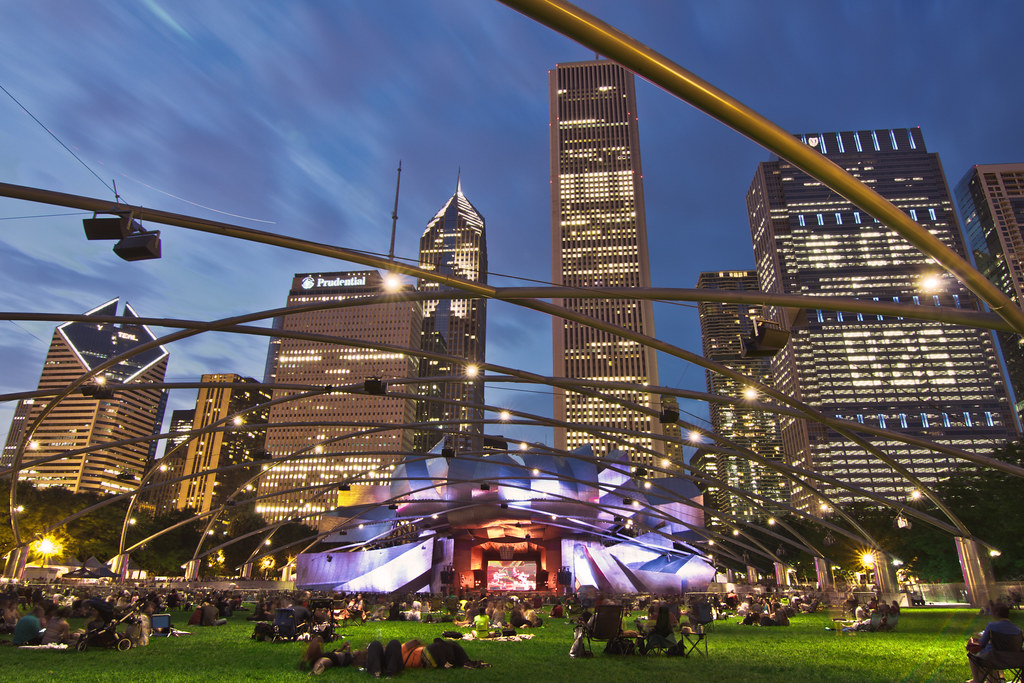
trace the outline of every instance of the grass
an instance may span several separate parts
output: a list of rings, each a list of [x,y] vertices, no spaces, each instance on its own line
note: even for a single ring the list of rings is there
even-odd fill
[[[795,616],[789,628],[742,627],[733,620],[717,623],[709,637],[709,657],[671,658],[662,656],[618,657],[603,654],[601,643],[594,642],[594,659],[569,659],[572,629],[564,620],[556,620],[530,632],[536,637],[524,642],[463,642],[469,656],[492,663],[493,669],[438,671],[410,670],[400,676],[410,681],[440,678],[455,681],[592,681],[679,680],[708,681],[819,681],[861,683],[877,681],[963,681],[970,676],[963,645],[971,632],[982,630],[987,620],[972,610],[922,609],[902,612],[898,632],[842,634],[825,630],[832,625],[827,614]],[[94,649],[85,652],[24,650],[0,646],[0,677],[21,682],[157,681],[169,683],[201,679],[220,681],[300,681],[306,676],[295,668],[306,643],[262,643],[249,639],[254,627],[240,614],[221,627],[185,627],[188,614],[173,613],[172,623],[193,635],[174,638],[154,638],[149,646],[124,652]],[[427,642],[452,625],[396,622],[374,622],[349,626],[345,630],[354,646],[363,647],[368,641],[418,638]],[[353,669],[331,669],[320,680],[366,679],[366,674]]]

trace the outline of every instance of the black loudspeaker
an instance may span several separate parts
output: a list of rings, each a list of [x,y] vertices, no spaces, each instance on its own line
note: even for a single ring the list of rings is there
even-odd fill
[[[475,587],[480,587],[484,586],[486,579],[486,574],[485,570],[474,570],[473,572]]]
[[[537,582],[538,586],[547,586],[549,579],[549,571],[541,569],[537,573]]]
[[[122,239],[114,245],[113,250],[122,259],[128,261],[134,261],[160,258],[161,252],[160,231],[136,233]]]
[[[442,570],[440,574],[440,580],[442,584],[447,585],[452,585],[454,577],[454,572],[447,570]]]

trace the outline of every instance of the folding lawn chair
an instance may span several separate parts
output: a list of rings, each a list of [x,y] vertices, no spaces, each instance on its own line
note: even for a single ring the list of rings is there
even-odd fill
[[[170,614],[154,614],[150,616],[151,628],[151,637],[166,637],[170,635],[172,630]]]
[[[582,624],[586,640],[586,650],[589,657],[593,654],[590,640],[610,640],[617,637],[622,631],[622,621],[623,609],[621,605],[608,604],[598,606],[590,624]]]
[[[985,680],[989,680],[990,675],[998,675],[999,670],[1003,672],[1006,683],[1021,683],[1024,667],[1024,654],[1021,650],[1024,636],[1004,634],[996,632],[989,632],[993,650],[981,657],[973,654],[968,655],[984,672]]]

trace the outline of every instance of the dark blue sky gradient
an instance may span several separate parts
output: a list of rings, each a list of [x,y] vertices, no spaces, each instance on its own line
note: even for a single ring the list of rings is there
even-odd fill
[[[397,161],[403,164],[396,253],[414,259],[421,230],[452,193],[461,167],[464,192],[487,219],[491,271],[546,281],[550,279],[547,70],[560,61],[590,60],[594,54],[496,2],[481,0],[412,0],[199,2],[191,0],[37,1],[1,3],[0,83],[130,203],[207,217],[358,249],[387,252]],[[1008,0],[987,2],[679,0],[589,1],[580,4],[794,132],[921,126],[930,150],[940,153],[951,184],[973,164],[1023,161],[1018,31],[1024,22],[1024,3]],[[213,319],[283,305],[294,272],[347,269],[351,265],[168,227],[163,231],[163,260],[130,264],[113,257],[108,243],[84,241],[79,216],[12,219],[64,210],[0,198],[0,310],[80,313],[116,296],[128,299],[143,316]],[[648,83],[640,82],[637,91],[654,286],[694,287],[699,271],[753,267],[744,195],[765,150]],[[0,92],[0,181],[109,198],[111,192],[5,95]],[[494,302],[489,309],[488,361],[550,374],[550,323],[547,317]],[[207,334],[172,346],[168,379],[190,381],[206,371],[262,376],[266,339]],[[53,323],[0,323],[0,393],[35,389]],[[694,307],[656,305],[658,335],[689,350],[700,351],[699,327]],[[548,395],[493,389],[488,402],[550,415]],[[703,370],[663,358],[659,374],[663,385],[703,389]],[[510,437],[550,441],[548,432],[509,426]],[[0,405],[0,433],[6,432],[13,404]],[[170,407],[189,407],[194,396],[178,392]],[[516,281],[492,275],[491,284],[513,285]],[[702,406],[683,404],[682,408],[704,416]]]

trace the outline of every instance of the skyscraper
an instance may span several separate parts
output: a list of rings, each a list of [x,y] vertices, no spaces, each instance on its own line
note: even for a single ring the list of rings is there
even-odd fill
[[[772,359],[775,388],[857,428],[860,423],[926,438],[969,451],[987,452],[1017,433],[991,333],[944,323],[827,310],[809,310],[807,329],[795,329],[788,345]],[[776,159],[759,165],[747,196],[758,278],[763,291],[818,296],[839,296],[931,306],[978,308],[976,297],[900,236],[788,162]],[[919,128],[800,135],[801,140],[814,147],[894,203],[959,254],[966,254],[963,239],[938,156],[927,151]],[[784,416],[779,419],[786,462],[836,477],[872,492],[900,498],[910,494],[908,483],[887,465],[836,432],[806,420]],[[955,462],[947,456],[885,438],[869,439],[928,484],[945,474]],[[817,510],[816,495],[798,489],[793,499],[806,509]],[[824,485],[822,491],[848,501],[854,494]],[[776,310],[769,313],[779,323],[784,313]]]
[[[751,334],[751,320],[762,316],[761,306],[713,302],[702,302],[698,305],[704,357],[742,373],[756,382],[771,385],[770,359],[763,357],[744,357],[742,339]],[[777,421],[772,414],[745,409],[740,405],[711,402],[709,406],[711,423],[716,433],[770,460],[782,462],[782,450]],[[783,500],[780,477],[777,472],[749,458],[725,453],[709,453],[704,462],[715,460],[714,472],[729,486],[777,501]],[[759,291],[756,272],[752,271],[701,272],[696,287],[703,289]],[[752,501],[728,490],[718,488],[716,501],[705,500],[705,504],[714,504],[718,509],[746,518],[764,517],[764,510]],[[706,378],[708,393],[748,402],[750,386],[732,378],[708,371]]]
[[[29,441],[23,460],[21,479],[40,487],[59,486],[77,492],[120,493],[134,489],[149,460],[152,447],[148,441],[109,447],[44,463],[36,461],[55,455],[117,441],[150,436],[158,432],[163,419],[164,392],[158,389],[130,390],[119,389],[120,385],[163,382],[169,355],[162,346],[156,346],[121,361],[101,373],[104,391],[95,394],[98,383],[90,381],[84,391],[70,394],[55,407],[31,434],[25,434]],[[62,389],[83,374],[112,358],[155,340],[156,336],[144,325],[79,322],[68,322],[57,327],[52,338],[39,383],[39,389]],[[118,298],[89,311],[86,315],[117,316]],[[28,414],[25,424],[32,425],[50,401],[35,400]],[[123,315],[130,318],[139,317],[126,302]]]
[[[153,515],[162,515],[177,509],[177,498],[181,483],[169,483],[180,476],[184,469],[184,455],[168,458],[173,453],[175,448],[188,441],[188,434],[192,429],[196,411],[194,408],[185,410],[172,410],[167,432],[174,435],[166,438],[164,442],[164,454],[155,464],[157,469],[147,482],[148,488],[142,493],[137,501],[137,506],[140,511]]]
[[[404,426],[415,419],[415,402],[400,396],[334,392],[273,405],[271,409],[265,447],[275,461],[302,452],[309,457],[272,465],[259,481],[259,496],[273,496],[258,502],[255,510],[270,522],[305,515],[311,524],[320,514],[337,506],[338,483],[356,476],[359,483],[378,484],[387,481],[395,461],[412,448],[412,432]],[[422,315],[419,303],[397,301],[367,305],[345,306],[346,301],[385,293],[383,280],[377,271],[352,271],[348,272],[299,274],[294,277],[286,307],[323,302],[337,302],[338,306],[284,315],[279,330],[353,339],[411,349],[419,349]],[[407,354],[325,341],[282,338],[276,348],[275,383],[323,386],[360,384],[368,380],[417,377],[418,365],[416,358]],[[295,390],[276,389],[274,399],[293,394]]]
[[[976,265],[986,276],[1019,306],[1024,302],[1024,164],[975,165],[957,185],[956,195]],[[996,332],[1016,400],[1015,406],[1018,417],[1024,419],[1024,343],[1019,335]]]
[[[633,74],[611,61],[559,64],[549,75],[552,206],[552,282],[567,287],[650,287],[650,278],[634,82]],[[573,322],[553,318],[553,374],[557,377],[656,385],[658,380],[655,352],[635,342]],[[600,399],[555,389],[554,417],[571,423],[661,435],[660,422]],[[570,309],[653,337],[653,309],[650,301],[585,299],[555,300]],[[595,443],[592,434],[574,429],[555,428],[555,447],[570,450],[590,443],[599,457],[617,446],[610,441]],[[612,395],[643,405],[652,405],[649,394],[639,391],[605,390]],[[628,437],[630,442],[662,452],[661,442],[647,437]],[[633,455],[638,462],[653,463],[647,455]]]
[[[264,449],[268,408],[258,407],[271,400],[270,392],[256,385],[256,380],[232,374],[210,374],[202,376],[202,383],[239,384],[250,384],[254,386],[201,387],[198,393],[191,430],[200,430],[248,409],[253,409],[220,428],[192,438],[188,443],[181,470],[184,474],[197,475],[201,472],[246,463],[257,463],[265,458]],[[206,512],[221,505],[243,482],[256,472],[250,468],[240,468],[223,472],[207,474],[180,481],[175,502],[176,509],[190,508],[198,512]]]
[[[427,225],[420,240],[419,267],[444,275],[482,283],[487,283],[487,264],[485,220],[463,194],[460,177],[454,194]],[[444,431],[459,431],[470,435],[467,446],[478,452],[481,447],[482,424],[467,421],[483,419],[483,410],[471,408],[470,404],[482,404],[484,399],[483,383],[481,379],[466,378],[466,366],[424,358],[420,366],[420,377],[459,378],[463,381],[437,382],[421,387],[421,394],[426,395],[417,412],[417,422],[429,422],[467,420],[462,426],[447,426]],[[422,349],[464,358],[467,364],[483,364],[485,355],[486,299],[456,299],[430,300],[423,303]],[[416,450],[425,451],[434,446],[437,440],[436,431],[430,430],[417,433]],[[453,292],[457,291],[432,281],[420,280],[419,291]],[[433,401],[429,398],[440,398],[450,402]]]

